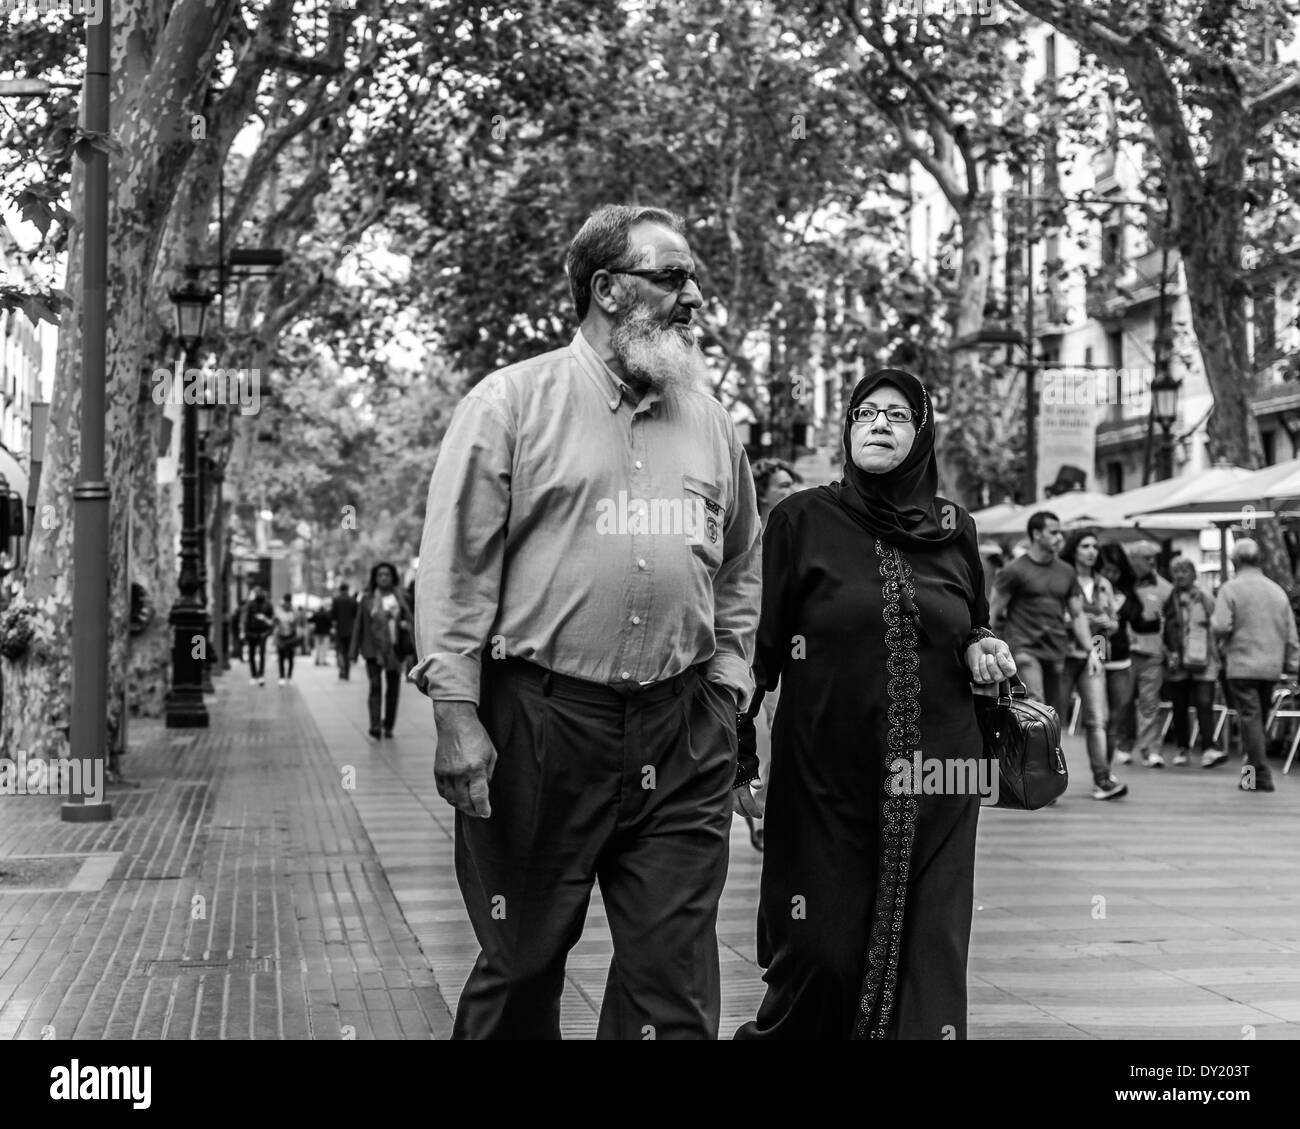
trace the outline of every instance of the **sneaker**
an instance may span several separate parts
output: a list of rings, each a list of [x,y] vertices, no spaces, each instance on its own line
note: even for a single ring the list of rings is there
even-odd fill
[[[265,677],[259,677],[257,681],[259,686],[265,687]]]
[[[1112,776],[1104,781],[1097,781],[1091,797],[1095,800],[1109,800],[1122,797],[1127,794],[1128,790],[1127,786],[1121,783]]]
[[[380,739],[380,730],[377,728],[372,728],[368,730],[369,737],[376,740]]]
[[[1203,768],[1212,768],[1227,761],[1229,758],[1228,754],[1222,751],[1213,749],[1207,749],[1203,753],[1200,759],[1200,766]]]
[[[1117,751],[1115,758],[1116,763],[1123,765],[1129,765],[1132,761],[1132,757],[1130,753],[1126,751]]]
[[[257,685],[258,679],[252,676],[249,681],[249,685]]]
[[[1145,767],[1154,768],[1161,768],[1165,767],[1165,762],[1160,752],[1155,752],[1148,755],[1143,755],[1142,762]]]
[[[286,685],[286,679],[282,677],[278,681],[278,685],[282,687]]]
[[[1180,749],[1171,761],[1174,766],[1187,766],[1190,762],[1190,758],[1187,751]]]
[[[388,738],[393,738],[393,732],[392,728],[383,728],[383,737]]]
[[[1249,776],[1244,770],[1238,786],[1240,791],[1248,791],[1271,792],[1275,791],[1275,787],[1270,776],[1256,776],[1252,784],[1248,785]]]

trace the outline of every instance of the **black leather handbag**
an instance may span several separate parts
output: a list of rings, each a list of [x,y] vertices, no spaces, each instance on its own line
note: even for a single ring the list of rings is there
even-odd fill
[[[1023,682],[1017,677],[999,684],[997,698],[976,695],[977,716],[983,737],[985,758],[997,761],[999,768],[998,799],[993,806],[1025,810],[1038,810],[1065,793],[1068,783],[1067,767],[1060,743],[1060,719],[1055,709],[1043,703],[1029,699]]]

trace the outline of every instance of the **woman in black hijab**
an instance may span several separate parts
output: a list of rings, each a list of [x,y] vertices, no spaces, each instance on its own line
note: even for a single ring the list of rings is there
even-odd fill
[[[782,686],[773,732],[758,929],[758,955],[768,989],[757,1016],[736,1034],[737,1039],[964,1038],[966,1033],[966,968],[972,913],[975,840],[980,795],[996,787],[996,773],[980,769],[982,745],[970,682],[992,683],[1015,672],[1009,649],[987,629],[988,607],[975,526],[965,509],[938,496],[933,409],[921,381],[902,370],[884,369],[859,382],[851,398],[843,432],[845,480],[790,496],[773,510],[764,534],[764,584],[755,663],[758,692],[748,714],[753,717],[764,691]]]

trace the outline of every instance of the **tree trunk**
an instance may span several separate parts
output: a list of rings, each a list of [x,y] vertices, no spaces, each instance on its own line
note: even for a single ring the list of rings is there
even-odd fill
[[[970,471],[971,464],[992,454],[982,441],[978,424],[987,415],[990,408],[984,362],[978,344],[966,344],[953,349],[947,426],[937,453],[941,493],[965,505],[978,487]],[[961,269],[957,292],[950,316],[954,342],[972,338],[982,329],[988,295],[993,245],[992,225],[987,202],[980,200],[961,210],[958,217],[961,235]]]
[[[1263,465],[1263,446],[1251,402],[1255,381],[1247,344],[1248,339],[1245,289],[1240,283],[1240,237],[1235,238],[1231,210],[1204,201],[1195,210],[1191,223],[1184,225],[1181,246],[1193,325],[1215,406],[1208,425],[1210,458],[1254,469]],[[1279,524],[1273,520],[1261,520],[1249,534],[1260,543],[1264,573],[1290,591],[1295,581]]]
[[[202,102],[220,44],[238,0],[180,0],[167,11],[150,0],[116,0],[111,55],[111,130],[122,151],[110,156],[108,292],[111,296],[106,349],[107,415],[106,472],[110,488],[108,749],[120,747],[121,714],[128,667],[129,573],[126,560],[127,511],[135,450],[140,357],[150,353],[145,333],[150,282],[165,219],[193,144],[181,126]],[[79,468],[80,318],[77,312],[65,319],[59,338],[46,456],[38,500],[38,520],[24,577],[23,600],[37,609],[38,640],[23,658],[7,665],[4,717],[0,724],[0,747],[48,757],[65,753],[70,705],[71,576],[73,527],[70,503]],[[82,231],[76,227],[70,238],[67,291],[80,300]],[[83,215],[80,172],[74,179],[72,215]],[[152,448],[140,455],[152,465]]]

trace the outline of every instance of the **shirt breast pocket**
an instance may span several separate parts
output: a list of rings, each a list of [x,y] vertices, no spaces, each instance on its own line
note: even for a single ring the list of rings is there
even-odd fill
[[[693,553],[714,572],[721,565],[723,553],[723,528],[725,513],[721,488],[716,484],[695,476],[683,475],[683,528]]]

